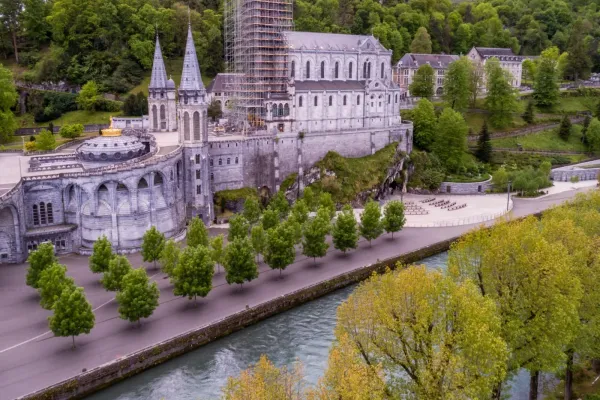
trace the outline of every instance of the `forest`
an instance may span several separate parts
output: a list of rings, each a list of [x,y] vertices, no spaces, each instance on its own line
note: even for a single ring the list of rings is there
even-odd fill
[[[30,82],[64,81],[80,85],[92,80],[98,83],[101,92],[126,92],[138,85],[151,67],[156,31],[161,40],[164,55],[169,59],[183,56],[187,23],[190,18],[203,74],[210,77],[223,70],[223,0],[189,0],[190,14],[187,3],[170,0],[0,0],[0,61],[14,71],[17,79]],[[419,28],[426,28],[431,38],[431,51],[464,54],[473,46],[510,47],[519,55],[537,55],[548,46],[556,46],[561,53],[566,51],[578,57],[577,76],[584,76],[592,71],[600,71],[600,0],[506,0],[453,2],[449,0],[381,0],[295,0],[294,5],[295,30],[373,34],[388,48],[392,49],[394,62],[409,50]]]

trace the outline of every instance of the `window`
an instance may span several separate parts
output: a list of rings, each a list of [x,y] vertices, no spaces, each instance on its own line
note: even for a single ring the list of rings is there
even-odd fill
[[[339,62],[336,62],[335,65],[335,70],[334,75],[335,73],[335,79],[338,79],[339,77]]]
[[[185,112],[184,115],[183,121],[184,123],[184,140],[190,140],[190,120],[189,113]]]
[[[193,116],[193,125],[194,123],[193,130],[194,140],[200,140],[200,116],[199,112],[195,112]]]
[[[367,74],[367,78],[370,79],[371,75],[371,62],[368,63]]]
[[[289,115],[289,105],[286,103],[284,106],[284,114],[282,115],[287,116]]]
[[[52,224],[54,222],[53,217],[53,208],[51,203],[47,203],[47,209],[46,207],[47,215],[47,220],[49,224]]]
[[[383,80],[384,76],[384,64],[382,61],[381,66],[380,76]]]
[[[220,157],[219,162],[219,166],[223,165],[222,164],[222,160]]]
[[[201,195],[202,193],[202,188],[201,190],[202,186],[200,185],[196,185],[196,193],[197,195]]]
[[[316,95],[314,98],[314,106],[318,106],[318,98]]]
[[[210,176],[211,181],[214,181],[214,175],[215,174],[211,173],[211,178]]]
[[[357,105],[360,105],[360,95],[358,95],[357,98]]]
[[[392,103],[391,102],[391,95],[388,94],[388,104]]]
[[[238,164],[239,162],[239,158],[237,157],[235,157],[235,164]]]
[[[320,73],[321,79],[324,79],[325,77],[325,63],[326,62],[322,61],[320,67]]]
[[[343,97],[343,105],[345,106],[347,103],[347,97],[345,94]]]
[[[197,169],[199,170],[196,170],[196,179],[199,179],[197,180],[201,179],[201,170]]]
[[[353,73],[353,64],[351,61],[349,64],[349,79],[352,79]]]
[[[299,96],[299,101],[298,106],[301,107],[303,106],[303,97],[301,96]]]
[[[293,59],[291,62],[291,68],[290,66],[291,71],[291,75],[290,75],[293,79],[295,76],[295,62]]]
[[[198,153],[195,157],[195,162],[196,164],[200,164],[200,156]]]
[[[156,105],[153,105],[152,108],[153,126],[154,130],[158,130],[158,113]]]
[[[306,68],[305,75],[306,79],[310,79],[310,61],[307,61],[306,64]]]
[[[334,105],[332,104],[333,102],[333,97],[331,96],[329,96],[329,106],[330,106]]]
[[[230,165],[230,160],[231,162],[230,158],[227,158],[227,165]]]
[[[46,216],[45,204],[43,202],[39,204],[40,216],[40,221],[42,225],[45,225],[47,223]]]
[[[161,128],[162,129],[166,129],[166,117],[165,106],[161,104],[160,109]]]
[[[365,60],[363,67],[363,78],[367,79],[367,63]]]
[[[398,94],[396,94],[395,97],[395,103],[398,103]]]
[[[215,165],[214,164],[212,157],[209,161],[209,165],[211,166]]]
[[[39,225],[39,214],[38,207],[37,205],[33,205],[33,224],[35,225]]]

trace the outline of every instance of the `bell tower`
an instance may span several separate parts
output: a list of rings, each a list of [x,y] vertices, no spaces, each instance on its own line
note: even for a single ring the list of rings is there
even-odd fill
[[[167,75],[158,36],[157,33],[156,40],[155,51],[148,98],[150,126],[150,131],[155,132],[172,132],[177,131],[177,113],[175,83],[172,79],[167,80]]]

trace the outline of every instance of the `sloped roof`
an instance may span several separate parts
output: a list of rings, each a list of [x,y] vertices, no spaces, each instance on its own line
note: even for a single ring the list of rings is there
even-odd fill
[[[509,48],[493,48],[479,47],[475,47],[476,51],[478,52],[481,57],[488,57],[509,56],[515,56],[514,52]]]
[[[344,91],[359,90],[365,90],[365,81],[343,80],[320,80],[318,81],[296,81],[294,83],[296,91],[313,91],[336,90]]]
[[[360,47],[362,51],[370,49],[374,51],[378,50],[387,51],[380,43],[377,39],[370,35],[357,35],[330,33],[308,32],[284,31],[282,33],[289,47],[293,49],[312,49],[335,50],[339,51],[358,50]]]
[[[184,59],[182,76],[181,77],[181,82],[179,88],[180,91],[204,91],[205,89],[201,77],[200,68],[193,38],[191,27],[189,25]]]
[[[401,58],[397,64],[397,66],[407,67],[412,68],[417,68],[423,64],[427,64],[431,65],[435,69],[446,69],[452,62],[456,61],[460,58],[458,55],[436,54],[429,54],[407,53]]]
[[[218,92],[226,92],[231,91],[231,85],[236,84],[236,78],[237,78],[244,74],[228,73],[218,73],[214,79],[210,83],[206,88],[207,92],[213,93]]]
[[[159,41],[158,34],[156,37],[155,51],[154,55],[153,66],[151,74],[151,78],[149,88],[152,89],[167,89],[167,77],[166,70],[163,58]]]

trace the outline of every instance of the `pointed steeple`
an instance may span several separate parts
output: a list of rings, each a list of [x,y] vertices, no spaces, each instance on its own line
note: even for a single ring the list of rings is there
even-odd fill
[[[164,62],[159,41],[158,33],[156,36],[155,55],[154,53],[153,67],[151,75],[151,79],[149,87],[151,89],[167,89],[167,76]]]
[[[205,88],[202,81],[201,76],[200,69],[195,47],[192,33],[191,24],[188,25],[188,35],[186,45],[181,82],[179,88],[179,92],[186,91],[205,92]]]

